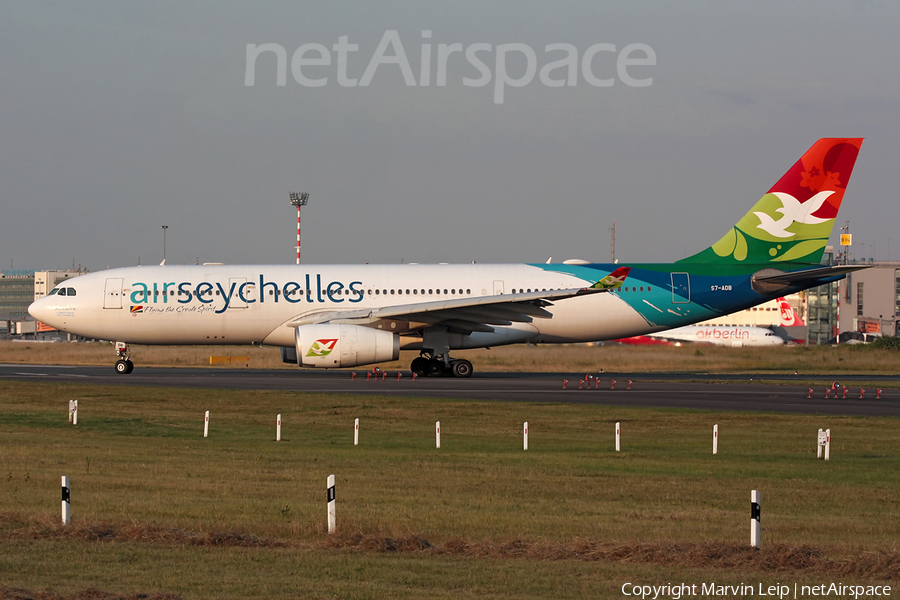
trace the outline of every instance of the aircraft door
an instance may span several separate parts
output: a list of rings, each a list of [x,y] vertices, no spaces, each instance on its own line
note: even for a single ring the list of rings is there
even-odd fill
[[[493,283],[493,291],[494,295],[502,295],[504,292],[504,280],[494,280]]]
[[[690,288],[689,273],[671,273],[672,293],[672,303],[690,303]]]
[[[233,290],[232,296],[229,305],[230,308],[247,308],[247,303],[242,300],[238,292],[243,284],[246,283],[247,279],[239,277],[231,277],[229,280],[229,290]],[[244,298],[249,297],[249,290],[250,286],[246,286],[244,290]]]
[[[123,285],[123,278],[107,278],[104,291],[104,298],[103,309],[122,309]]]

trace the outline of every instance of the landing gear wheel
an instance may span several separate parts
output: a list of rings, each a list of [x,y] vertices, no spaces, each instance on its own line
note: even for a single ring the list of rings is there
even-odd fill
[[[444,372],[444,366],[442,362],[438,360],[429,360],[428,363],[426,372],[427,376],[432,377],[437,377],[441,376]]]
[[[472,375],[473,369],[471,362],[464,359],[454,360],[451,366],[452,373],[455,377],[462,378],[470,377]]]
[[[428,368],[429,360],[421,356],[414,359],[411,364],[411,371],[418,376],[424,376],[428,372]]]
[[[116,342],[115,345],[116,354],[118,358],[117,362],[115,364],[115,370],[117,374],[130,374],[134,369],[134,364],[129,357],[129,350],[127,344],[124,342]]]

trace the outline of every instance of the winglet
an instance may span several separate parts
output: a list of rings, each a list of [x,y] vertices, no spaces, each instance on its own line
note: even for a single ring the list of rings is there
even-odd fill
[[[620,267],[591,286],[592,289],[612,290],[620,288],[625,281],[630,271],[630,267]]]

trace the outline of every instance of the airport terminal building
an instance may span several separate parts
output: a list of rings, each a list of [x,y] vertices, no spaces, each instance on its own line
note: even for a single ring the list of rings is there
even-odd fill
[[[840,309],[841,332],[850,331],[891,336],[900,335],[900,327],[897,317],[900,312],[900,262],[868,262],[871,268],[853,273],[841,282]]]
[[[28,315],[27,308],[32,302],[44,296],[60,282],[85,273],[85,271],[45,271],[23,270],[7,270],[0,273],[0,335],[14,335],[33,334],[38,331],[38,324]]]

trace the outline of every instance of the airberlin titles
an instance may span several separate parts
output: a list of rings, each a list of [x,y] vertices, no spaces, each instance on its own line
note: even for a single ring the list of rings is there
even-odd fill
[[[171,282],[149,284],[141,282],[132,283],[131,302],[135,304],[166,304],[173,302],[180,304],[189,304],[195,299],[203,304],[224,304],[214,312],[220,314],[226,311],[235,300],[245,304],[265,303],[268,294],[270,301],[277,302],[281,299],[290,303],[310,302],[357,303],[363,300],[364,294],[361,281],[353,281],[348,284],[340,281],[332,281],[323,285],[321,274],[315,274],[315,288],[310,274],[305,275],[305,286],[292,280],[282,284],[266,280],[264,275],[260,274],[257,282],[248,280],[238,281],[231,280],[225,286],[220,282],[179,283]]]

